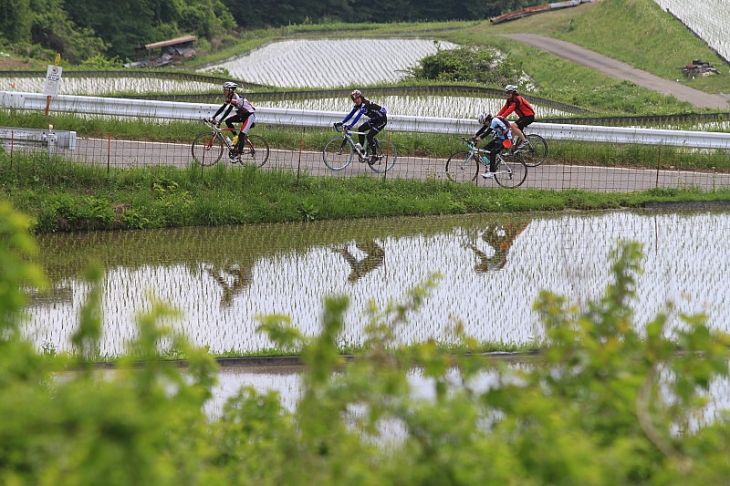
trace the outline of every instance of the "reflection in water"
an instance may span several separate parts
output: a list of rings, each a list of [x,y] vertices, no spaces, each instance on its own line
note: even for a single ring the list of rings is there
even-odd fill
[[[245,289],[250,286],[252,279],[252,275],[250,269],[241,266],[237,264],[229,265],[222,268],[209,267],[205,267],[205,272],[219,284],[223,292],[221,299],[221,306],[226,307],[231,305],[235,297],[241,293]]]
[[[480,273],[492,271],[498,271],[504,268],[507,262],[509,251],[518,235],[529,225],[529,222],[521,223],[494,224],[490,225],[482,232],[481,239],[491,247],[491,257],[487,253],[479,249],[474,243],[469,246],[475,254],[479,261],[475,266],[475,270]]]
[[[730,331],[730,238],[730,214],[720,212],[674,213],[621,212],[532,216],[476,215],[439,218],[408,218],[209,228],[182,228],[169,230],[82,235],[45,235],[39,238],[40,264],[59,288],[73,289],[63,299],[37,300],[26,309],[30,319],[23,332],[39,346],[50,344],[59,351],[67,350],[89,287],[80,277],[89,257],[104,261],[103,301],[104,331],[99,350],[109,357],[123,352],[125,342],[136,333],[136,313],[146,310],[148,291],[181,311],[183,318],[170,324],[197,345],[208,346],[212,353],[255,352],[273,347],[273,343],[257,331],[260,315],[285,314],[303,335],[310,336],[320,333],[323,298],[334,295],[347,295],[351,303],[344,317],[346,325],[340,337],[343,346],[362,343],[371,304],[383,309],[392,302],[401,302],[407,293],[437,271],[442,277],[433,293],[398,332],[399,343],[434,341],[453,343],[453,327],[460,323],[465,333],[480,341],[526,344],[540,338],[542,328],[532,307],[540,291],[546,288],[577,303],[599,299],[612,278],[607,259],[617,240],[636,240],[644,245],[643,273],[637,276],[635,313],[638,326],[654,318],[667,301],[673,302],[675,314],[707,314],[710,327]],[[508,251],[508,264],[490,261],[486,268],[502,268],[473,277],[475,262],[472,244],[491,258],[491,252]]]
[[[356,242],[356,248],[365,254],[364,258],[358,259],[349,251],[348,247],[342,248],[334,248],[332,251],[343,256],[350,266],[351,271],[348,277],[348,282],[354,282],[358,280],[368,273],[383,265],[385,256],[384,250],[374,240],[370,240],[365,243]]]
[[[28,306],[33,307],[37,306],[40,307],[59,304],[71,303],[73,298],[73,289],[63,284],[59,284],[47,291],[42,293],[32,289],[26,289],[26,294],[28,298]]]

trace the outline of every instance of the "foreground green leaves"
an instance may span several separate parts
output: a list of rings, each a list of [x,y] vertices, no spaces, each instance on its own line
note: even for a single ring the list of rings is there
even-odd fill
[[[0,204],[0,408],[0,484],[27,485],[254,485],[347,484],[377,485],[630,484],[685,485],[724,484],[730,476],[730,424],[720,411],[708,405],[713,387],[728,382],[729,335],[712,330],[703,316],[676,316],[670,304],[648,323],[634,322],[636,276],[641,270],[641,248],[633,242],[618,244],[611,257],[613,279],[598,300],[572,304],[567,298],[543,290],[534,305],[545,326],[540,356],[508,365],[471,352],[475,344],[455,321],[454,332],[462,338],[464,352],[454,355],[431,341],[403,349],[398,344],[400,330],[411,323],[438,280],[438,274],[382,309],[371,305],[366,344],[347,362],[338,352],[338,337],[344,328],[348,299],[334,296],[326,299],[320,335],[304,336],[286,316],[262,316],[260,329],[281,349],[298,350],[303,362],[300,399],[292,410],[282,405],[276,393],[244,388],[227,401],[219,415],[204,412],[216,380],[216,366],[209,355],[166,327],[176,312],[150,296],[153,305],[137,319],[138,332],[114,371],[100,372],[84,364],[98,349],[101,270],[92,266],[87,276],[92,288],[73,339],[74,353],[44,356],[22,337],[23,288],[43,286],[42,274],[27,261],[34,251],[28,220]],[[160,358],[171,353],[187,358],[186,370]]]

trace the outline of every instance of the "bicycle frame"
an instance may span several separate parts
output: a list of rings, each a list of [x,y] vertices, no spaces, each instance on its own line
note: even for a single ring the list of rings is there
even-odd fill
[[[482,151],[479,146],[471,143],[468,139],[462,138],[462,140],[466,145],[468,150],[472,156],[472,157],[476,157],[477,161],[480,162],[488,168],[490,166],[489,155],[489,151]],[[501,158],[498,152],[497,162],[499,166]]]
[[[369,133],[353,130],[349,130],[337,123],[332,125],[341,136],[336,136],[327,142],[323,149],[323,161],[328,168],[335,171],[343,170],[350,165],[356,152],[358,160],[362,163],[366,163],[371,170],[376,173],[385,173],[393,167],[397,159],[397,149],[390,139],[384,140],[373,139],[376,143],[374,147],[370,147],[366,144],[361,151],[356,150],[357,145],[352,135],[364,136]],[[371,153],[368,156],[368,149]]]
[[[261,168],[268,159],[270,151],[268,144],[264,138],[258,135],[249,135],[245,133],[239,133],[240,140],[236,146],[224,133],[235,130],[231,128],[220,128],[219,125],[203,118],[204,123],[209,130],[198,135],[194,140],[191,147],[193,158],[198,160],[202,166],[210,166],[216,164],[222,157],[226,148],[231,163],[252,163]]]
[[[460,138],[467,147],[467,151],[458,151],[451,155],[446,164],[446,176],[454,182],[473,182],[478,178],[480,163],[488,169],[490,165],[489,158],[489,152],[481,151],[478,146],[472,143],[468,139]],[[496,155],[496,171],[494,179],[499,186],[513,188],[523,184],[527,174],[527,167],[518,152],[510,155],[504,154],[505,150],[501,147]]]
[[[230,151],[234,149],[232,142],[229,137],[227,137],[221,132],[233,131],[233,129],[226,127],[227,128],[222,128],[206,119],[203,119],[204,124],[214,132],[208,144],[208,147],[212,146],[213,139],[219,136]]]
[[[343,127],[341,130],[335,127],[336,131],[343,133],[343,142],[342,149],[346,140],[353,148],[355,147],[357,142],[353,141],[353,135],[367,135],[367,132],[362,132],[354,130],[349,130]],[[360,161],[364,161],[368,158],[364,155],[367,153],[368,143],[367,139],[365,139],[365,145],[362,146],[362,151],[360,152],[355,151],[358,155]]]

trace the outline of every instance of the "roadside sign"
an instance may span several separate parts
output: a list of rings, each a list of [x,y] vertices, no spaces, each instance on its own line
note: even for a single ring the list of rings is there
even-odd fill
[[[46,96],[57,96],[58,94],[61,80],[62,70],[62,66],[53,65],[49,65],[47,71],[43,94]]]

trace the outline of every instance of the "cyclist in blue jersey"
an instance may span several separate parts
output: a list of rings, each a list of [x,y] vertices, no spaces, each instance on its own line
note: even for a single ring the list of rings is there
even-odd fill
[[[372,158],[372,163],[378,162],[376,149],[377,143],[375,137],[387,124],[387,110],[379,105],[363,97],[362,91],[355,89],[350,96],[355,105],[347,116],[337,125],[342,126],[349,130],[356,124],[363,115],[369,119],[357,129],[361,132],[367,132],[368,148]],[[359,142],[355,146],[356,150],[364,155],[368,155],[362,149],[365,139],[365,135],[359,134]]]
[[[496,133],[494,137],[485,147],[485,151],[489,154],[490,166],[489,171],[481,175],[484,178],[492,178],[496,172],[496,155],[502,148],[511,149],[513,146],[510,122],[503,118],[499,117],[494,117],[490,114],[484,113],[480,113],[477,119],[482,126],[470,141],[476,145],[482,138],[493,132]]]

